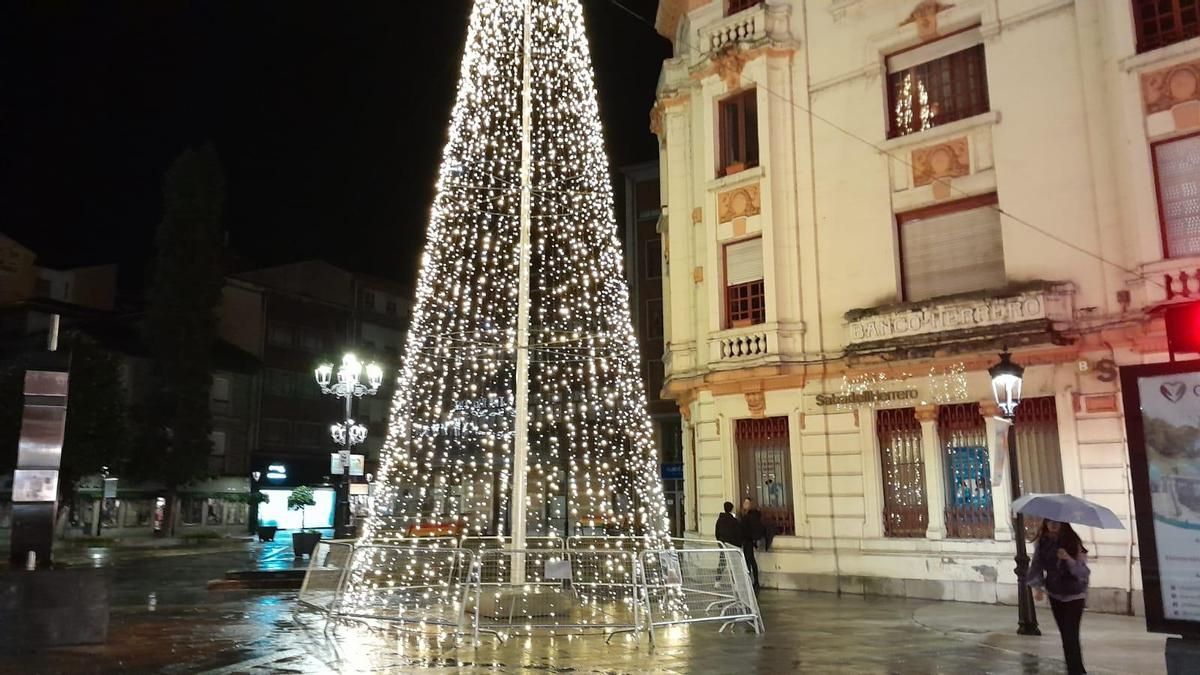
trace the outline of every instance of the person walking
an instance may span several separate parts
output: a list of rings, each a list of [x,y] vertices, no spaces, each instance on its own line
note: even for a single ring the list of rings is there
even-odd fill
[[[758,540],[763,537],[764,532],[762,522],[762,513],[754,507],[754,501],[747,496],[742,502],[742,514],[739,521],[740,541],[745,559],[752,577],[754,590],[758,591],[760,587],[759,576],[759,571],[755,555]]]
[[[1080,640],[1080,629],[1091,571],[1087,564],[1087,550],[1069,523],[1046,520],[1043,523],[1031,561],[1026,583],[1035,590],[1035,597],[1041,601],[1048,594],[1052,611],[1061,636],[1068,675],[1086,674],[1082,658]]]
[[[733,513],[734,507],[733,502],[725,501],[723,505],[723,511],[718,517],[716,522],[715,533],[717,541],[735,547],[740,545],[740,539],[739,522]],[[714,588],[720,588],[727,562],[726,554],[720,553]]]

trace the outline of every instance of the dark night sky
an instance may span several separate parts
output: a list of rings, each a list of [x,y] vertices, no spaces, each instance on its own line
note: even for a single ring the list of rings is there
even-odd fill
[[[139,285],[160,213],[162,171],[185,146],[212,139],[222,159],[227,179],[227,228],[234,250],[262,265],[320,256],[351,269],[409,282],[420,248],[456,83],[471,0],[380,0],[349,3],[283,1],[109,2],[83,1],[10,3],[0,13],[0,229],[35,250],[43,264],[66,266],[118,261],[127,267],[125,282]],[[669,55],[670,44],[609,0],[584,0],[610,159],[615,167],[656,158],[656,147],[647,122],[661,60]],[[626,7],[652,20],[657,0],[620,0]]]

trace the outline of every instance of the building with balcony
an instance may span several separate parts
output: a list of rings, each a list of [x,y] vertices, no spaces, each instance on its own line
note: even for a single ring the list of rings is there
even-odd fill
[[[1125,521],[1126,530],[1081,532],[1094,558],[1090,607],[1137,612],[1142,603],[1117,368],[1169,359],[1160,307],[1200,293],[1200,204],[1200,23],[1190,2],[1168,1],[974,0],[660,0],[656,27],[675,47],[663,66],[651,124],[661,143],[665,395],[675,400],[683,417],[687,531],[709,536],[723,500],[750,495],[780,531],[769,553],[759,556],[765,585],[990,602],[1016,602],[1009,492],[1002,483],[1003,440],[986,370],[1006,346],[1027,369],[1016,421],[1023,491],[1069,492],[1106,505]]]
[[[616,195],[619,216],[623,224],[625,248],[625,266],[630,288],[631,314],[642,357],[641,372],[647,395],[647,410],[652,420],[672,536],[681,536],[684,530],[683,450],[681,418],[674,402],[662,396],[664,377],[664,339],[662,239],[658,228],[661,216],[658,162],[650,162],[624,168],[619,173],[623,188]]]

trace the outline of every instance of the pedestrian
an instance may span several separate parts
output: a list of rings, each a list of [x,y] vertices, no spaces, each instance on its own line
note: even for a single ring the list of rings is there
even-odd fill
[[[733,515],[734,504],[726,500],[723,504],[723,511],[717,518],[715,530],[715,535],[718,542],[736,547],[740,545],[740,535],[738,519]],[[714,588],[720,588],[727,562],[724,552],[720,553]]]
[[[739,522],[740,528],[740,540],[744,556],[752,577],[754,590],[758,591],[760,587],[759,576],[759,571],[755,556],[755,550],[759,539],[763,537],[764,532],[762,522],[762,513],[754,507],[754,503],[751,498],[747,497],[742,500],[742,514]]]
[[[1087,550],[1069,523],[1046,519],[1043,523],[1031,561],[1027,582],[1036,592],[1035,596],[1039,601],[1048,594],[1052,611],[1061,636],[1068,675],[1086,674],[1083,664],[1080,641],[1080,626],[1085,605],[1090,573],[1087,563]]]

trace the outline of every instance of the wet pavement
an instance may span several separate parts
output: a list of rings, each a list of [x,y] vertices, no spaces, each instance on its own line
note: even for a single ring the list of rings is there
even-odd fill
[[[114,599],[107,646],[50,649],[20,656],[0,657],[0,673],[423,673],[427,672],[738,673],[1065,673],[1049,612],[1043,613],[1043,638],[1013,636],[1016,609],[1008,607],[766,590],[759,596],[768,632],[761,636],[739,629],[719,635],[714,624],[660,631],[656,648],[623,635],[607,645],[597,637],[512,639],[502,645],[489,639],[477,647],[451,639],[441,641],[350,623],[334,626],[326,633],[323,617],[298,607],[295,592],[209,592],[204,584],[229,570],[293,566],[289,541],[272,544],[242,543],[219,550],[105,551],[93,560],[113,567]],[[1163,673],[1163,637],[1146,634],[1141,619],[1088,614],[1084,622],[1084,654],[1091,673]]]

